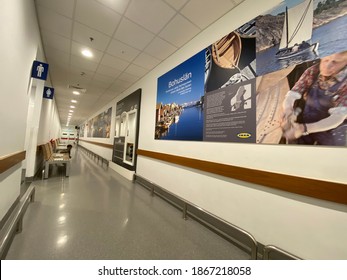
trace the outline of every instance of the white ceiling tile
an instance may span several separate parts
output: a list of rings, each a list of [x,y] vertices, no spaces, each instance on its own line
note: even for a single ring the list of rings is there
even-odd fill
[[[177,47],[174,46],[169,43],[158,37],[156,37],[146,48],[144,51],[149,54],[161,60],[165,59],[166,58],[177,50]]]
[[[81,69],[81,71],[90,71],[95,72],[98,65],[97,63],[90,60],[86,60],[86,59],[81,57],[72,55],[71,58],[70,65]]]
[[[99,110],[100,109],[106,105],[108,103],[101,97],[103,96],[99,97],[97,101],[95,102],[94,106],[94,110],[97,109]]]
[[[100,97],[99,101],[98,101],[101,106],[99,107],[103,107],[104,106],[113,99],[114,99],[115,96],[113,95],[108,95],[104,94]]]
[[[68,39],[59,35],[48,31],[49,30],[43,29],[42,28],[41,33],[43,42],[45,46],[52,47],[58,50],[68,53],[70,52],[70,47],[71,41]]]
[[[105,90],[110,87],[113,81],[105,82],[104,80],[103,82],[95,79],[93,79],[90,83],[88,87],[92,87],[99,88],[103,90]]]
[[[68,72],[65,67],[61,67],[60,65],[53,63],[51,63],[49,69],[49,74],[52,80],[53,86],[55,88],[62,85],[65,89],[66,87],[66,82],[68,78],[69,77]]]
[[[70,54],[66,52],[61,51],[51,47],[46,46],[48,47],[45,47],[45,51],[46,57],[49,62],[50,67],[49,70],[50,72],[51,70],[51,64],[55,64],[61,66],[59,67],[69,68],[69,66]]]
[[[113,90],[109,89],[105,91],[104,94],[105,95],[109,95],[107,96],[112,97],[112,99],[116,97],[116,96],[120,94],[120,92],[117,92]]]
[[[64,66],[60,65],[56,65],[53,67],[49,67],[49,74],[52,74],[58,78],[59,78],[59,82],[57,83],[61,83],[61,80],[67,79],[69,70],[66,70],[70,68],[66,68],[64,64]]]
[[[161,61],[156,58],[145,53],[141,53],[133,62],[135,64],[144,68],[149,69],[149,70],[154,68],[154,67],[160,63],[160,62]]]
[[[49,31],[63,36],[67,38],[71,38],[72,28],[72,20],[64,16],[58,14],[41,6],[39,6],[37,10],[39,17],[39,21],[41,28],[43,28]]]
[[[137,24],[132,22],[129,20],[125,18],[123,18],[115,33],[114,38],[127,44],[137,49],[141,50],[145,48],[148,44],[154,37],[155,35]]]
[[[134,48],[131,47],[117,40],[112,40],[112,41],[107,50],[107,53],[127,61],[132,61],[140,52]]]
[[[91,81],[91,76],[85,75],[87,76],[81,76],[78,71],[77,73],[70,74],[68,79],[65,82],[66,87],[70,94],[74,89],[70,88],[69,90],[68,85],[75,86],[82,88],[87,89]]]
[[[72,18],[73,15],[74,1],[68,0],[58,0],[60,1],[54,0],[36,0],[37,5],[43,6],[52,10],[62,15]]]
[[[99,51],[95,49],[90,48],[83,45],[74,41],[72,41],[71,50],[71,54],[77,56],[79,56],[87,61],[89,61],[100,62],[103,55],[103,52]],[[84,50],[87,49],[91,51],[93,55],[93,56],[89,58],[84,56],[83,57],[82,51]]]
[[[83,102],[87,102],[88,103],[93,102],[94,99],[95,101],[97,97],[98,98],[102,93],[99,89],[95,88],[90,88],[87,93],[84,97],[84,98]],[[91,104],[92,106],[92,103]]]
[[[70,110],[69,105],[70,107],[71,100],[67,94],[62,93],[58,91],[57,90],[57,95],[59,95],[59,102],[63,104],[65,106],[60,108],[62,109],[60,110]]]
[[[129,62],[116,57],[112,56],[108,54],[105,54],[101,61],[101,64],[104,65],[117,69],[122,71],[128,67],[129,63]]]
[[[187,0],[165,0],[165,2],[166,2],[171,6],[177,10],[179,10],[189,1]]]
[[[70,65],[69,73],[70,77],[72,77],[77,78],[82,80],[83,79],[92,79],[94,75],[95,71],[89,70],[88,70],[85,68],[83,68],[79,65],[73,64],[75,65]]]
[[[128,6],[129,0],[116,0],[118,1],[112,0],[96,0],[99,2],[108,7],[121,14],[123,14],[127,6]]]
[[[98,81],[107,83],[112,84],[115,79],[114,77],[106,76],[98,73],[94,73],[96,74],[94,75],[93,80],[97,80]]]
[[[83,106],[86,111],[87,109],[88,115],[89,118],[90,116],[90,114],[96,110],[93,108],[95,103],[98,99],[101,93],[97,91],[91,91],[84,97],[83,102]]]
[[[191,21],[202,29],[206,28],[207,26],[211,24],[225,14],[236,5],[230,0],[218,0],[218,5],[216,1],[206,0],[190,0],[184,8],[179,12],[186,17],[190,19]]]
[[[110,89],[115,91],[118,92],[122,92],[126,89],[131,86],[132,82],[120,80],[121,79],[117,79],[112,85],[110,88]]]
[[[85,24],[90,27],[100,31],[110,36],[113,34],[120,20],[121,16],[114,11],[95,1],[91,0],[77,0],[76,10],[75,15],[76,20],[80,22]]]
[[[169,42],[177,47],[181,47],[197,34],[198,34],[200,30],[194,25],[185,18],[182,16],[178,14],[169,23],[160,33],[159,36],[163,38]]]
[[[144,76],[148,71],[148,69],[145,69],[139,66],[132,64],[123,72],[139,77],[140,77]]]
[[[129,6],[125,14],[128,18],[154,33],[157,34],[166,24],[174,15],[177,12],[167,4],[159,0],[143,0],[139,1],[132,1]]]
[[[135,82],[169,56],[203,29],[226,13],[232,8],[245,0],[221,0],[215,1],[205,0],[39,0],[35,1],[44,49],[50,68],[49,73],[52,86],[56,89],[56,99],[60,120],[66,123],[66,118],[72,98],[78,98],[78,103],[70,123],[81,124],[100,107],[109,102],[130,87]],[[81,56],[80,51],[82,47],[89,47],[95,52],[94,61]],[[72,91],[67,85],[79,86],[88,90],[77,97],[72,95]],[[90,41],[91,36],[94,40]]]
[[[234,0],[232,1],[236,4],[234,5],[237,5],[245,1],[246,0]]]
[[[104,34],[100,32],[81,24],[77,22],[76,21],[73,28],[73,32],[72,39],[86,46],[102,51],[104,51],[108,45],[111,39],[111,37],[107,36]]]
[[[121,71],[107,66],[101,65],[100,64],[96,72],[96,73],[111,77],[115,78],[114,79],[120,75]]]
[[[56,85],[55,86],[55,90],[59,91],[59,93],[63,98],[67,98],[71,96],[69,95],[72,95],[72,91],[69,90],[66,83],[60,83]]]
[[[120,74],[118,78],[121,80],[132,83],[136,82],[139,78],[140,77],[129,74],[125,72],[121,73],[123,74]]]

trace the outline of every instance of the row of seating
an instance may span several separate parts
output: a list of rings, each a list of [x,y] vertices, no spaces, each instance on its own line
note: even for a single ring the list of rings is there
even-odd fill
[[[65,143],[61,142],[59,138],[55,140],[52,139],[50,142],[52,145],[53,151],[58,152],[56,151],[65,150],[69,147],[67,146],[69,146],[73,147],[70,145],[66,145]]]
[[[49,169],[50,165],[54,165],[63,164],[65,165],[65,176],[68,177],[70,173],[70,151],[72,147],[73,146],[69,145],[66,146],[57,140],[54,141],[51,141],[43,145],[42,146],[42,147],[44,158],[45,165],[44,170],[44,178],[47,179],[49,175]]]

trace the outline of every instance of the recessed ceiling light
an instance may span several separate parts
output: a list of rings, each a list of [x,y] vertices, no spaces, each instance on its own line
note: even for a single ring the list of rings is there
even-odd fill
[[[75,106],[71,105],[70,108],[75,108]]]
[[[89,50],[88,49],[84,49],[84,51],[83,49],[81,53],[86,57],[90,57],[88,58],[93,57],[93,53]]]
[[[80,92],[76,91],[73,91],[73,94],[76,95],[80,95]]]
[[[71,100],[72,103],[77,103],[77,100]]]
[[[71,111],[71,113],[75,111],[71,110],[69,110],[70,113]]]

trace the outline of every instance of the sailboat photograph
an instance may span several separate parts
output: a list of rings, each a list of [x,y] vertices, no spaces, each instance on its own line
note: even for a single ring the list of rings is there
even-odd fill
[[[257,76],[261,76],[273,72],[307,61],[311,61],[335,53],[345,50],[347,43],[347,0],[285,0],[282,4],[256,18],[256,28],[257,32],[256,41],[256,52]]]
[[[290,9],[286,8],[282,36],[278,51],[275,55],[277,59],[287,59],[294,56],[300,55],[311,52],[315,52],[317,54],[319,43],[317,42],[311,44],[313,16],[313,0],[306,0],[300,4]]]

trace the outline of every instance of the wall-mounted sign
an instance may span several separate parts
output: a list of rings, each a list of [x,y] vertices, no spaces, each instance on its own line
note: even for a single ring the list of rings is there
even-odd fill
[[[54,88],[50,87],[44,87],[43,98],[49,99],[53,99],[54,93]]]
[[[48,71],[49,65],[46,63],[38,61],[34,61],[33,64],[31,73],[31,77],[34,78],[44,80],[46,80],[48,75]]]

